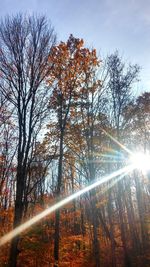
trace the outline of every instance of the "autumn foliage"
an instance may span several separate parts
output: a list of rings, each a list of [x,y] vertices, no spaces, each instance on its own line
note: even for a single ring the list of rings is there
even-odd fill
[[[145,92],[137,97],[133,97],[133,85],[137,80],[139,69],[137,65],[125,66],[117,51],[108,57],[105,64],[98,56],[95,49],[86,48],[83,40],[70,35],[67,41],[58,43],[53,42],[48,51],[42,48],[41,44],[47,45],[48,35],[44,38],[40,31],[44,24],[44,20],[40,20],[39,37],[31,27],[31,38],[26,41],[23,48],[31,55],[28,59],[23,58],[19,61],[24,50],[19,51],[17,56],[9,54],[5,55],[5,48],[0,56],[0,70],[3,74],[0,78],[1,87],[0,122],[0,237],[9,232],[16,225],[24,222],[65,197],[112,173],[125,166],[129,163],[128,150],[124,146],[133,151],[141,151],[146,154],[150,153],[150,92]],[[18,236],[15,251],[17,257],[12,266],[23,267],[126,267],[149,267],[150,233],[150,172],[136,169],[122,177],[115,177],[92,190],[78,197],[59,210],[47,216]],[[0,248],[0,267],[11,266],[10,255],[15,244],[11,240]],[[21,180],[21,212],[17,218],[16,211],[17,203],[17,185]],[[13,68],[9,66],[7,76],[5,60],[9,55]],[[14,85],[13,72],[16,80],[19,85]],[[33,26],[38,25],[34,17]],[[29,49],[30,40],[34,46]],[[7,83],[10,79],[10,89]],[[42,41],[39,45],[38,38]],[[22,66],[22,71],[18,66]]]

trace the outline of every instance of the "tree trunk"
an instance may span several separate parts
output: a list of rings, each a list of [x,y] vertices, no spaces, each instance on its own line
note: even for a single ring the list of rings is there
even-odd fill
[[[136,193],[138,208],[140,223],[141,232],[142,246],[142,252],[143,254],[148,246],[148,235],[145,223],[145,209],[143,201],[142,190],[141,188],[142,186],[140,182],[139,177],[135,177]]]
[[[126,267],[130,267],[131,265],[130,259],[128,253],[126,238],[125,221],[124,223],[123,212],[123,205],[121,196],[123,196],[123,186],[122,181],[119,181],[118,184],[117,200],[118,204],[119,212],[120,228],[121,232],[121,238],[123,247],[124,255],[124,266]]]
[[[55,232],[54,247],[54,267],[58,267],[59,257],[59,245],[60,241],[59,243],[60,233],[60,212],[58,209],[55,214]]]
[[[21,168],[22,167],[18,168],[17,179],[16,197],[15,204],[14,217],[14,221],[13,228],[15,228],[21,224],[22,217],[23,213],[23,185],[24,177],[22,174]],[[17,257],[19,253],[18,247],[19,239],[20,239],[19,235],[13,239],[11,243],[10,251],[9,262],[9,267],[16,267],[17,265]]]
[[[108,202],[108,216],[110,228],[110,237],[111,245],[112,261],[112,267],[116,267],[116,259],[115,252],[116,244],[114,236],[114,230],[112,218],[113,214],[112,199],[112,192],[110,189],[108,199],[109,199]]]
[[[97,221],[97,213],[95,201],[96,201],[95,198],[95,194],[96,196],[95,190],[93,190],[90,192],[91,212],[91,219],[93,227],[93,250],[95,262],[95,267],[100,267],[100,258],[99,243],[98,236],[97,225],[98,227],[97,223],[98,219]]]
[[[126,198],[125,200],[127,212],[129,225],[131,239],[133,248],[133,253],[134,251],[135,256],[139,255],[139,254],[141,251],[141,242],[139,236],[137,227],[135,219],[135,213],[133,205],[132,200],[131,186],[129,182],[126,180]]]
[[[59,257],[59,246],[60,228],[60,210],[57,210],[55,214],[55,226],[54,243],[54,267],[58,267]],[[60,194],[61,190],[62,180],[62,172],[63,154],[63,143],[64,133],[62,130],[60,140],[60,154],[58,166],[58,176],[57,185],[56,198],[59,199]]]

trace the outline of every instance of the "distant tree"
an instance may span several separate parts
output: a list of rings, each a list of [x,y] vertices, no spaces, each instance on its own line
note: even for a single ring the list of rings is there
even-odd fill
[[[141,148],[144,153],[145,153],[150,150],[150,119],[149,115],[150,111],[150,92],[146,92],[139,96],[127,105],[124,111],[124,116],[127,122],[127,126],[129,130],[129,134],[131,142],[131,147],[132,145],[135,147],[137,146]]]
[[[9,106],[6,100],[2,94],[1,93],[0,106],[0,204],[1,208],[3,208],[7,209],[13,202],[13,198],[11,197],[12,193],[12,185],[13,185],[15,181],[14,176],[15,171],[14,162],[13,162],[16,150],[16,139],[14,135],[16,128],[12,118],[12,113],[10,109],[9,111]]]

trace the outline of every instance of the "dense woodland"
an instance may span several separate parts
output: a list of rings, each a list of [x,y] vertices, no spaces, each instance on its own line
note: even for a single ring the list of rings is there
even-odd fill
[[[90,49],[84,46],[84,41],[71,35],[66,42],[58,42],[53,27],[47,23],[46,18],[41,16],[25,16],[20,14],[13,17],[5,17],[0,24],[0,171],[0,237],[55,203],[94,182],[128,165],[130,160],[128,150],[149,153],[150,149],[150,92],[141,93],[137,91],[140,72],[140,67],[129,63],[123,60],[118,51],[114,52],[105,58],[99,58],[95,49]],[[85,193],[36,223],[4,245],[0,247],[0,266],[19,267],[139,267],[150,267],[150,173],[136,169],[121,176],[116,177]]]

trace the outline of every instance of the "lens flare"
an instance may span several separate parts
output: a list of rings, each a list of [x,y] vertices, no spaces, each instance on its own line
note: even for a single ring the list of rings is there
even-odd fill
[[[121,148],[129,154],[132,155],[133,154],[132,151],[129,150],[126,146],[121,143],[109,133],[105,130],[102,128],[100,129],[115,143]]]
[[[134,168],[139,169],[145,172],[146,171],[150,170],[150,156],[149,154],[139,153],[141,152],[133,154],[130,158],[131,163],[134,165]]]
[[[76,192],[62,200],[50,207],[43,211],[39,214],[30,219],[26,222],[17,227],[13,230],[7,234],[3,236],[0,240],[0,246],[4,245],[6,243],[19,234],[27,229],[31,226],[39,221],[46,216],[54,212],[55,211],[81,195],[107,182],[116,177],[121,175],[121,177],[123,177],[134,169],[133,163],[132,165],[127,166],[118,170],[107,176],[103,177],[97,181],[84,188],[79,191]]]

